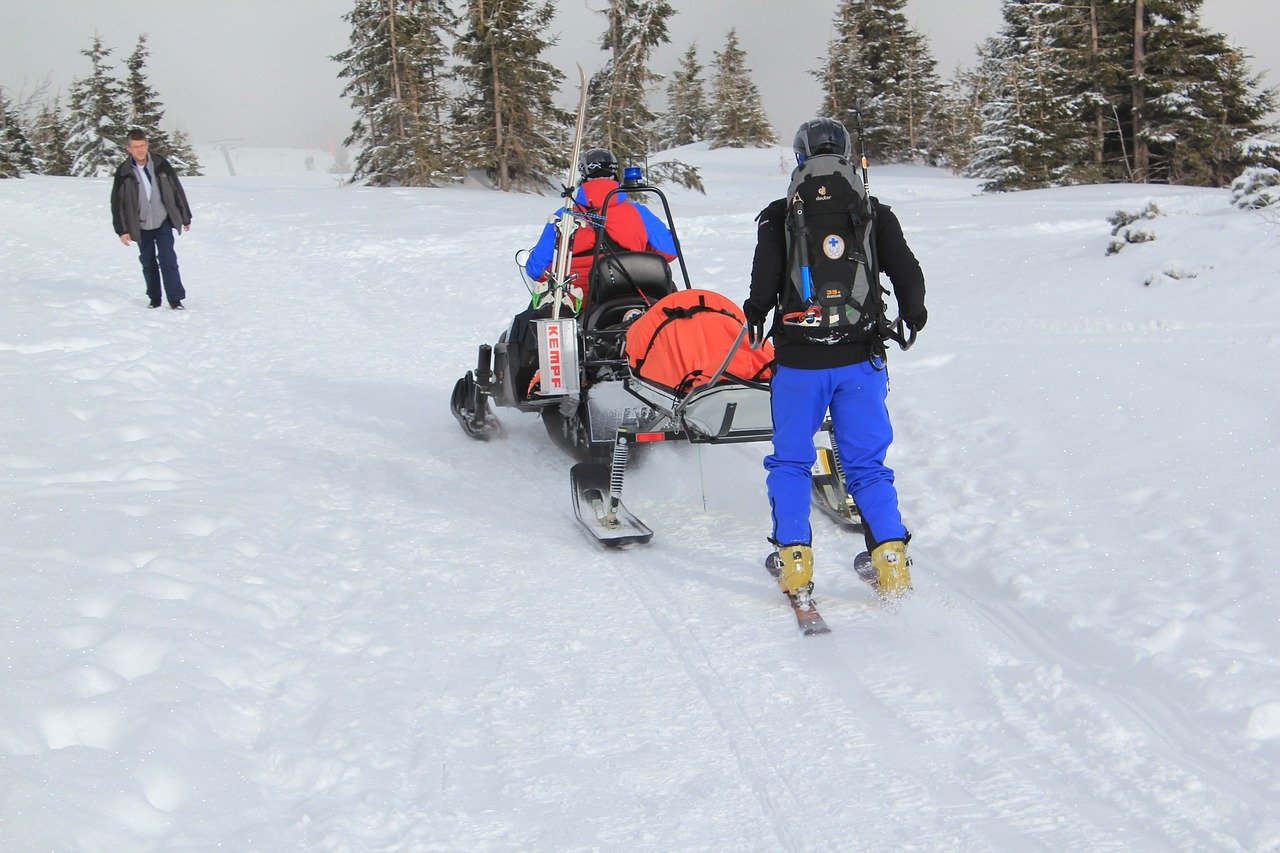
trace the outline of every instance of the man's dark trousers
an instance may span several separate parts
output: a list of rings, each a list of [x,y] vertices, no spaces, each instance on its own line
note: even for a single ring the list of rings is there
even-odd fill
[[[140,259],[146,283],[148,297],[153,302],[159,302],[161,298],[161,286],[162,282],[170,304],[186,299],[186,294],[181,281],[177,259],[174,247],[174,228],[167,222],[160,227],[155,229],[142,229],[139,243]]]

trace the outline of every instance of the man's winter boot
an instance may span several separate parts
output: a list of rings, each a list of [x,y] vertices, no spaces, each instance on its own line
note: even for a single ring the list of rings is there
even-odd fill
[[[810,591],[813,571],[812,547],[805,544],[780,545],[776,552],[776,558],[779,569],[778,582],[783,591],[790,594]]]
[[[899,596],[911,589],[910,564],[907,556],[905,543],[901,539],[883,542],[871,552],[871,561],[876,573],[877,579],[875,584],[877,592],[886,596]]]

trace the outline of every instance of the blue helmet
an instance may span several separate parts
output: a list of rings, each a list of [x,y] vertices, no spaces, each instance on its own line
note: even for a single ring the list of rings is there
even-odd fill
[[[847,129],[839,120],[823,117],[807,121],[800,126],[795,135],[793,146],[799,164],[809,157],[822,154],[835,154],[846,158],[850,156],[851,142]]]

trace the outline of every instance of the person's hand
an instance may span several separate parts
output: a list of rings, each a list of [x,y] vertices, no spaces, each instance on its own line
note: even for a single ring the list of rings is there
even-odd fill
[[[119,235],[121,243],[127,246],[131,244],[131,235],[128,233]]]
[[[191,229],[191,225],[188,223],[183,225],[183,231],[189,232]]]
[[[763,344],[765,338],[764,325],[767,313],[762,313],[753,307],[749,299],[743,303],[743,310],[746,317],[748,332],[747,338],[749,346],[754,350],[758,350]]]
[[[905,324],[913,331],[918,333],[926,324],[928,316],[927,310],[922,306],[917,312],[908,317],[904,317]]]

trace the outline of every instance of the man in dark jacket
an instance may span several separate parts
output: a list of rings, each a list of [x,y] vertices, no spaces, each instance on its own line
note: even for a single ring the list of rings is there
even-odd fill
[[[123,245],[138,244],[150,308],[161,306],[162,288],[172,309],[182,309],[185,294],[174,249],[174,230],[190,230],[192,215],[183,188],[175,171],[163,157],[150,152],[145,133],[135,128],[129,132],[127,147],[130,156],[116,169],[112,190],[111,207],[114,228]]]
[[[769,495],[780,587],[804,600],[812,592],[812,557],[809,515],[812,468],[816,459],[814,437],[829,409],[848,488],[862,515],[867,545],[877,576],[876,588],[882,595],[901,595],[911,586],[905,546],[909,536],[901,520],[892,470],[883,464],[893,435],[886,404],[888,385],[882,342],[876,335],[824,344],[781,332],[784,306],[796,304],[787,249],[788,200],[779,198],[759,214],[749,299],[743,305],[754,338],[762,338],[769,310],[777,309],[773,328],[777,367],[771,386],[774,452],[765,459]],[[902,319],[913,330],[923,329],[927,318],[923,272],[906,242],[899,221],[889,207],[872,198],[874,247],[880,268],[890,276]],[[833,154],[848,160],[851,146],[848,132],[840,122],[823,118],[804,123],[796,134],[794,146],[799,164],[814,155]]]

